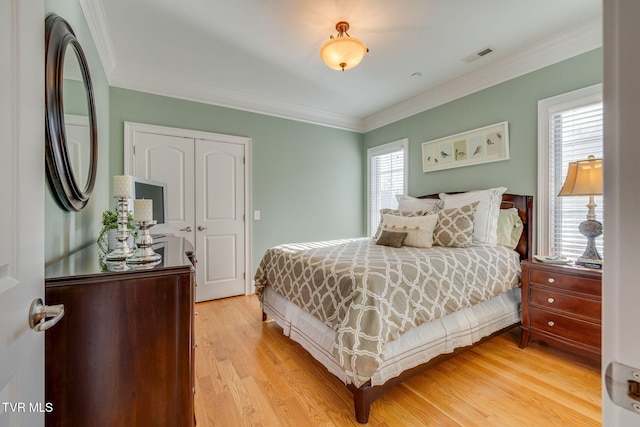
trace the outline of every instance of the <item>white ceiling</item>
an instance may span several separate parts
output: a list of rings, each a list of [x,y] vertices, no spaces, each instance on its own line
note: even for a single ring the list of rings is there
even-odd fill
[[[215,0],[79,0],[106,71],[110,85],[363,132],[373,129],[478,90],[601,46],[601,0]],[[319,57],[320,46],[335,32],[335,23],[341,20],[350,22],[350,35],[364,40],[370,51],[356,68],[343,72],[329,69]],[[462,59],[490,46],[495,52],[466,64]]]

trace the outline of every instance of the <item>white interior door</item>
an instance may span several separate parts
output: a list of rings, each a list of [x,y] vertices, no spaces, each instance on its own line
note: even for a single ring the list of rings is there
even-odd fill
[[[608,369],[619,364],[634,369],[623,375],[614,375],[613,379],[619,384],[616,404],[606,388],[607,380],[603,379],[603,426],[628,427],[640,425],[640,398],[632,385],[638,385],[637,372],[640,372],[640,340],[637,332],[640,321],[640,280],[638,274],[638,243],[640,239],[640,228],[638,224],[638,213],[640,209],[640,169],[638,165],[640,158],[640,123],[638,116],[640,109],[640,45],[637,41],[640,37],[640,3],[636,0],[612,0],[603,2],[604,24],[604,80],[603,84],[604,116],[604,194],[605,240],[606,250],[603,268],[603,377],[607,374]]]
[[[39,0],[33,1],[8,0],[0,2],[0,69],[0,169],[0,200],[4,201],[0,214],[0,348],[0,426],[36,426],[44,424],[44,412],[48,409],[44,401],[44,334],[35,332],[28,327],[28,314],[32,300],[44,296],[44,87],[44,2]]]
[[[245,294],[244,235],[245,223],[244,212],[244,165],[245,149],[244,145],[217,141],[196,140],[196,199],[196,249],[198,286],[196,290],[196,301],[203,301]]]
[[[132,175],[165,183],[167,184],[168,210],[167,215],[168,219],[163,227],[159,225],[152,228],[152,233],[166,233],[184,237],[195,247],[194,208],[194,140],[177,136],[145,132],[136,132],[133,143],[134,153],[133,170],[128,172]]]

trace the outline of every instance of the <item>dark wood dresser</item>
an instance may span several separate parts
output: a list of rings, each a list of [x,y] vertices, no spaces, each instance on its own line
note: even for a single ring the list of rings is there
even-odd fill
[[[144,270],[108,271],[100,259],[101,252],[95,245],[74,254],[47,268],[45,287],[46,304],[64,304],[65,316],[45,334],[45,399],[53,405],[53,410],[45,416],[46,426],[194,426],[194,273],[189,242],[177,237],[168,237],[154,246],[163,256],[162,262],[153,268]]]
[[[548,264],[532,260],[524,260],[522,264],[522,334],[520,347],[525,349],[531,336],[594,360],[600,360],[601,354],[601,270],[572,266]]]

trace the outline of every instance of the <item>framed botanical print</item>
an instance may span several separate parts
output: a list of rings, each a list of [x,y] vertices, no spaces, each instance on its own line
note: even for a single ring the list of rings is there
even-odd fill
[[[423,172],[427,172],[509,159],[509,148],[508,123],[506,121],[477,129],[422,143]]]

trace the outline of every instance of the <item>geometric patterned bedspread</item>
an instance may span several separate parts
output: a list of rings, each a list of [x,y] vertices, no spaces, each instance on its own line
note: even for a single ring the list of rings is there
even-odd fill
[[[521,272],[518,253],[505,247],[475,246],[464,248],[448,248],[436,246],[428,249],[409,247],[394,248],[377,245],[372,237],[334,241],[281,245],[269,249],[263,257],[255,276],[256,292],[260,300],[265,286],[269,287],[337,331],[333,354],[353,383],[358,387],[368,381],[381,364],[385,343],[393,340],[409,329],[486,300],[519,285]]]

